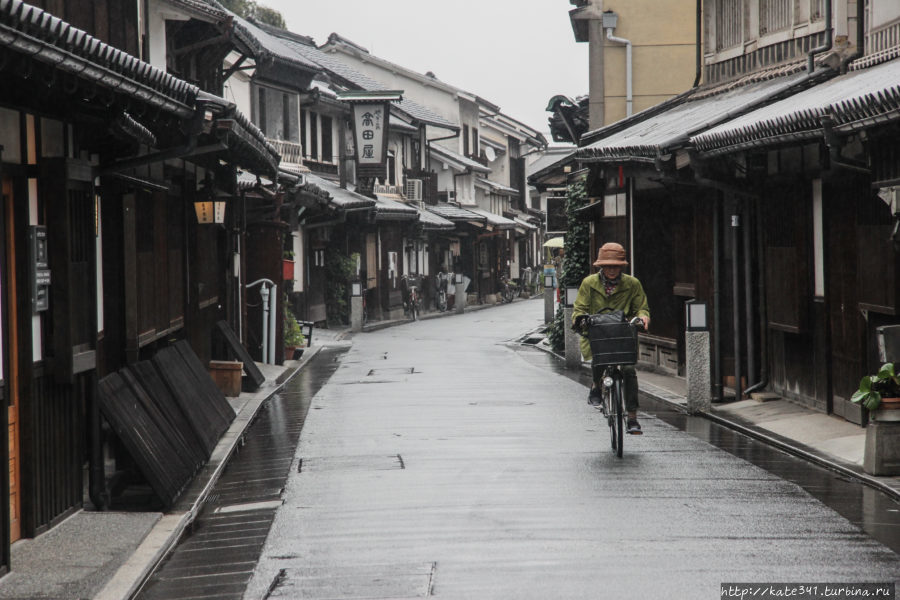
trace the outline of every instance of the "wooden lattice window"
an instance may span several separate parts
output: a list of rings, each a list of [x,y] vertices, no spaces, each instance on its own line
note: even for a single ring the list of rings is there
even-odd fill
[[[760,35],[764,35],[768,33],[772,33],[786,29],[791,25],[792,10],[792,0],[759,0],[759,19]]]
[[[742,0],[719,0],[716,4],[716,50],[722,50],[736,46],[742,42]]]
[[[814,21],[821,20],[824,16],[824,0],[810,0],[810,21]]]

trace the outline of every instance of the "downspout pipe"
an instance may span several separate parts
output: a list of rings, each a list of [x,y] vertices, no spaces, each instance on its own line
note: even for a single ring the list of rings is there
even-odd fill
[[[632,61],[632,44],[630,40],[613,36],[614,29],[610,27],[606,29],[607,35],[607,39],[612,42],[624,44],[626,48],[626,116],[631,116],[633,111]]]
[[[720,254],[722,219],[721,200],[722,192],[716,190],[713,214],[713,347],[713,362],[712,367],[713,389],[713,401],[720,402],[724,401],[721,370],[722,355],[721,332],[721,277]]]
[[[767,334],[768,322],[765,277],[760,275],[757,280],[759,332],[760,338],[760,363],[759,367],[760,377],[756,383],[751,385],[745,390],[745,395],[764,388],[768,385],[768,338]],[[762,274],[766,273],[765,250],[763,231],[760,220],[763,213],[761,197],[755,200],[756,212],[756,240],[758,255],[758,273]],[[748,290],[748,296],[752,291]]]
[[[696,67],[695,78],[692,87],[696,88],[699,84],[702,76],[702,0],[696,0],[696,23],[695,27],[696,37],[696,55],[695,59]]]
[[[820,117],[820,121],[822,125],[824,142],[829,152],[829,165],[869,175],[873,172],[864,163],[845,158],[841,156],[841,148],[843,144],[833,130],[834,122],[832,114],[829,112]]]
[[[435,138],[427,139],[426,137],[425,144],[427,155],[426,157],[427,161],[427,169],[430,170],[430,164],[431,158],[430,153],[431,143],[433,142],[456,138],[460,136],[461,132],[461,129],[457,129],[453,134],[446,136]]]
[[[745,304],[745,333],[747,340],[746,348],[747,352],[747,379],[748,383],[754,380],[756,373],[756,353],[754,328],[756,311],[752,272],[751,245],[753,206],[751,201],[745,201],[743,215],[744,286]],[[759,386],[759,382],[755,382],[743,391],[744,395],[748,394],[751,390],[755,391]]]
[[[731,214],[732,242],[732,288],[734,352],[734,373],[735,381],[734,386],[735,400],[741,400],[743,387],[742,381],[743,377],[741,357],[742,353],[741,342],[740,287],[740,276],[739,237],[741,233],[741,216],[739,212],[735,211]]]
[[[856,50],[840,63],[840,74],[847,73],[850,63],[864,55],[865,51],[865,3],[859,0],[857,3],[856,28]]]
[[[815,67],[815,63],[814,59],[815,55],[831,50],[833,45],[833,29],[832,6],[832,0],[824,0],[825,10],[824,18],[825,26],[825,43],[821,46],[811,49],[808,54],[807,69],[807,74],[810,75],[814,72]]]

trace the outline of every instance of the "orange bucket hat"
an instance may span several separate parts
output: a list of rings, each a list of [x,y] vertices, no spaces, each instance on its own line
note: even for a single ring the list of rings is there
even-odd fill
[[[599,250],[597,259],[592,266],[627,266],[629,263],[625,260],[626,256],[626,252],[622,245],[612,242],[604,244]]]

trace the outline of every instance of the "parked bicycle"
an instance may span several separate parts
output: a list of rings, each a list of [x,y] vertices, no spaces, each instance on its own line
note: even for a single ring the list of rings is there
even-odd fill
[[[518,288],[517,284],[504,275],[501,279],[500,299],[501,303],[511,303],[515,296]]]
[[[449,274],[440,271],[436,276],[435,281],[435,304],[438,311],[443,312],[447,310],[448,306],[448,296]]]
[[[602,311],[598,314],[586,315],[579,319],[575,330],[590,341],[593,356],[592,361],[592,377],[595,387],[601,390],[602,400],[598,407],[606,419],[610,432],[611,447],[619,458],[623,457],[626,414],[623,366],[637,364],[637,332],[645,330],[642,318],[636,317],[630,321],[626,321],[621,311]]]
[[[362,302],[362,325],[365,326],[368,321],[367,300],[368,290],[363,288],[361,296]]]
[[[403,275],[401,284],[404,290],[404,311],[409,315],[412,320],[417,320],[421,313],[421,298],[419,292],[419,278],[415,275]]]

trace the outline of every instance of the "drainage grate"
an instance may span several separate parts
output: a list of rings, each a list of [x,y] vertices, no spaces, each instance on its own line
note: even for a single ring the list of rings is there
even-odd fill
[[[433,592],[436,562],[405,564],[370,564],[339,566],[326,569],[310,567],[281,569],[272,582],[265,598],[294,598],[357,600],[376,598],[402,598],[406,599],[431,597]]]
[[[249,503],[237,504],[219,507],[212,512],[222,514],[227,513],[249,511],[268,510],[277,509],[283,504],[283,500],[273,500],[271,501],[253,502]]]
[[[417,372],[414,367],[394,367],[390,368],[381,368],[371,369],[367,374],[367,376],[373,376],[377,374],[388,374],[392,373],[397,374],[419,374],[422,372]]]
[[[402,470],[406,468],[405,461],[399,453],[391,455],[368,455],[325,457],[310,457],[301,459],[298,471],[303,473],[344,470],[353,471],[361,471]]]

